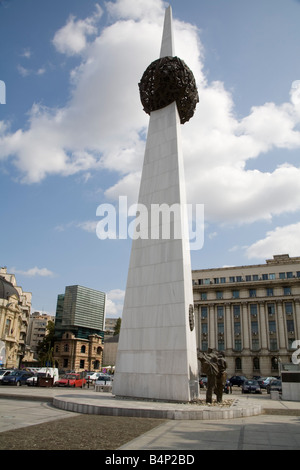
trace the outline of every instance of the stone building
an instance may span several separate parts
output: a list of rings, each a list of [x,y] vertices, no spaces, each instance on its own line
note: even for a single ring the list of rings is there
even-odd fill
[[[26,337],[30,314],[32,294],[28,292],[23,292],[23,288],[17,285],[15,275],[7,273],[7,268],[3,266],[0,270],[0,335],[1,351],[0,366],[8,368],[17,368],[21,367],[22,361],[25,355],[26,343]]]
[[[85,371],[100,370],[102,366],[103,342],[102,338],[97,335],[90,335],[87,339],[77,338],[72,332],[68,332],[63,333],[61,339],[54,343],[54,351],[53,358],[56,366],[60,369],[76,371],[76,372]]]
[[[224,351],[228,365],[228,375],[263,376],[278,376],[281,363],[290,363],[293,350],[293,342],[300,338],[300,257],[289,257],[289,255],[276,255],[265,264],[197,270],[192,271],[197,342],[197,347],[202,351],[212,348]]]
[[[53,358],[57,367],[61,369],[72,370],[79,372],[86,370],[92,371],[93,370],[97,371],[101,369],[103,360],[103,348],[106,296],[104,292],[76,285],[65,287],[65,294],[58,295],[55,321],[54,348],[54,353]]]
[[[50,321],[54,322],[55,317],[44,313],[37,312],[33,312],[29,319],[29,326],[28,328],[26,342],[30,349],[35,352],[39,343],[39,342],[43,341],[44,337],[49,333],[47,328],[49,320]]]

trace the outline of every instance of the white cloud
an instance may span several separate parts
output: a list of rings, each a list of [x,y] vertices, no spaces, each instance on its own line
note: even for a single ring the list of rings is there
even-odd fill
[[[96,11],[94,15],[83,20],[77,20],[72,14],[69,18],[66,24],[56,32],[53,39],[53,43],[57,50],[60,52],[70,56],[78,54],[82,52],[86,48],[87,44],[87,37],[93,35],[97,34],[97,29],[95,25],[97,21],[102,15],[103,12],[100,6],[96,3]]]
[[[124,301],[125,291],[120,289],[113,289],[107,293],[106,304],[106,317],[118,318],[122,316],[123,306]]]
[[[256,242],[247,248],[246,254],[249,259],[258,258],[266,259],[271,258],[274,254],[287,253],[291,256],[299,256],[300,250],[300,222],[283,227],[277,227],[275,230],[267,232],[266,237]]]
[[[112,186],[105,189],[106,198],[117,200],[120,195],[128,195],[130,203],[136,202],[144,149],[144,139],[149,117],[143,112],[138,93],[138,83],[145,68],[159,55],[165,3],[160,0],[118,0],[105,4],[113,22],[96,35],[98,20],[103,12],[99,6],[91,17],[82,20],[70,17],[65,24],[55,35],[53,41],[59,51],[69,55],[79,53],[83,55],[81,64],[71,72],[72,96],[64,108],[52,109],[33,104],[27,128],[13,132],[2,132],[0,139],[0,158],[14,157],[13,161],[26,183],[39,182],[50,174],[64,176],[105,169],[115,172],[119,175],[118,181]],[[218,223],[249,222],[265,219],[288,212],[294,212],[300,209],[300,168],[288,163],[288,152],[284,153],[286,161],[272,171],[246,170],[249,159],[256,159],[275,148],[286,150],[300,148],[300,108],[299,87],[292,85],[290,93],[290,101],[279,105],[268,103],[252,108],[248,116],[238,119],[235,114],[233,97],[222,82],[208,83],[203,71],[204,55],[198,32],[193,25],[174,20],[176,54],[181,57],[194,72],[199,89],[200,100],[194,118],[182,128],[183,146],[186,174],[188,202],[205,204],[205,218]]]
[[[48,269],[46,268],[38,268],[36,265],[36,267],[28,269],[27,271],[19,270],[18,270],[15,268],[11,268],[11,272],[22,275],[30,277],[40,276],[41,277],[50,277],[54,276],[54,273]]]

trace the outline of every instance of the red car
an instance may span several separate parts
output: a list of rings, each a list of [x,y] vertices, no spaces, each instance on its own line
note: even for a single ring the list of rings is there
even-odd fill
[[[76,387],[81,387],[86,384],[86,379],[81,377],[80,374],[72,373],[68,373],[70,374],[63,375],[57,382],[56,380],[55,386]]]

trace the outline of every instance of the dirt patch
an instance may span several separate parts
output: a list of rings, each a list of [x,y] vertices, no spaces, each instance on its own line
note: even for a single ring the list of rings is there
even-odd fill
[[[24,428],[21,428],[0,433],[0,450],[115,450],[126,443],[165,422],[165,420],[146,418],[122,417],[118,417],[95,415],[82,415],[73,417],[66,418]]]

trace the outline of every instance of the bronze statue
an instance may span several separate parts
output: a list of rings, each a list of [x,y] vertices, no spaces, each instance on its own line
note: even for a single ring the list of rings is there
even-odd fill
[[[214,392],[217,398],[217,402],[220,403],[222,402],[222,396],[227,374],[226,373],[227,365],[224,353],[219,351],[216,351],[212,349],[208,349],[207,353],[203,352],[199,352],[198,357],[201,363],[201,372],[207,375],[207,380],[206,403],[212,403],[212,396]]]

